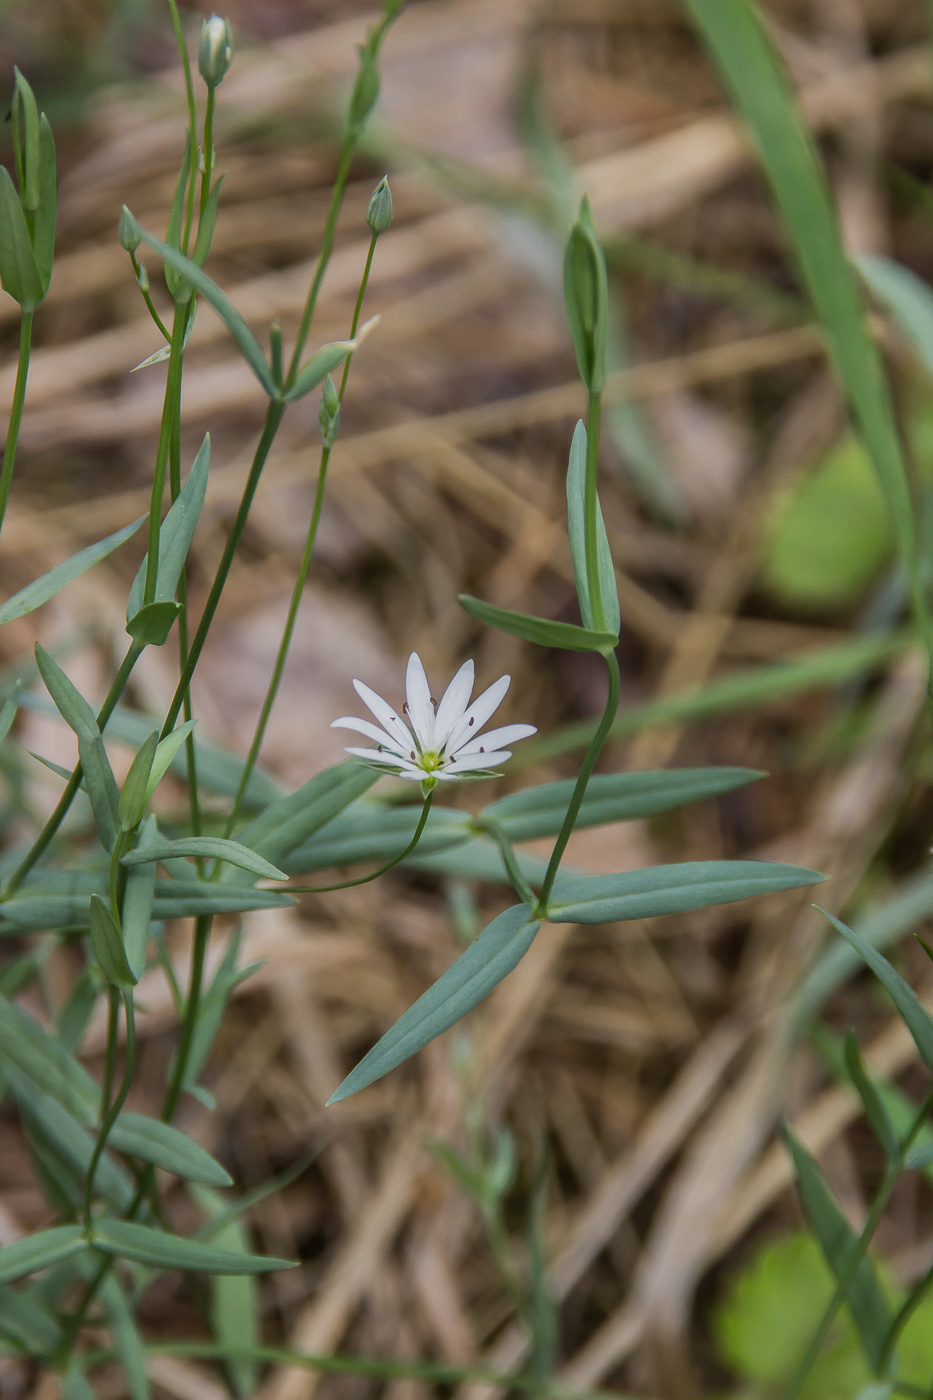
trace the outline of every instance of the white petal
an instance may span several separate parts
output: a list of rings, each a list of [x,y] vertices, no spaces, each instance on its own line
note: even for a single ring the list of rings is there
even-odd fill
[[[354,679],[353,684],[358,694],[385,730],[407,751],[411,746],[411,732],[402,719],[386,701],[362,682]]]
[[[400,772],[398,776],[403,779],[417,781],[421,781],[427,776],[423,769],[411,767],[411,771],[407,770]]]
[[[430,689],[422,662],[417,653],[412,653],[409,659],[406,676],[406,695],[409,719],[424,752],[434,750],[434,709],[431,702]]]
[[[459,758],[474,755],[480,746],[488,751],[510,745],[537,732],[536,727],[526,724],[512,724],[488,732],[468,741],[456,750],[455,757]]]
[[[453,774],[488,769],[508,760],[511,756],[511,750],[495,751],[480,754],[475,754],[470,757],[460,758],[445,766],[443,774]],[[439,771],[438,776],[442,776]]]
[[[437,750],[441,750],[467,709],[474,685],[474,662],[468,659],[460,668],[446,690],[439,704],[435,721],[434,739]]]
[[[479,696],[464,716],[451,735],[448,750],[453,751],[466,741],[476,736],[481,728],[489,719],[501,703],[510,685],[510,675],[502,677]]]
[[[401,743],[382,729],[368,721],[350,716],[339,718],[332,722],[330,727],[352,730],[365,736],[401,755],[406,755],[408,750],[403,748]]]
[[[418,768],[407,759],[389,752],[381,752],[377,750],[354,747],[347,747],[344,752],[381,764],[406,770],[403,775],[407,775],[407,769],[411,770],[419,777],[423,776],[423,771]]]

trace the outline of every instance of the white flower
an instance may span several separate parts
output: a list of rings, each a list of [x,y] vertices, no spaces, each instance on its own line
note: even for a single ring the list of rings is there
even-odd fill
[[[362,682],[353,680],[354,687],[382,728],[364,719],[344,716],[334,721],[331,727],[351,729],[377,742],[376,749],[348,747],[346,751],[413,781],[448,780],[488,773],[490,767],[512,757],[507,745],[536,733],[536,727],[525,724],[508,725],[483,735],[479,732],[500,705],[510,684],[510,675],[503,676],[470,704],[474,681],[473,660],[463,663],[438,704],[433,700],[421,659],[413,652],[407,666],[405,715],[404,721],[387,702]]]

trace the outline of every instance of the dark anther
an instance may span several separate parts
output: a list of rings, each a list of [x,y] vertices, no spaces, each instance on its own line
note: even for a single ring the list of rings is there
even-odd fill
[[[415,751],[411,751],[410,757],[413,762],[416,758],[416,754]]]
[[[471,717],[468,723],[468,727],[472,727],[474,725],[475,721],[475,717]]]

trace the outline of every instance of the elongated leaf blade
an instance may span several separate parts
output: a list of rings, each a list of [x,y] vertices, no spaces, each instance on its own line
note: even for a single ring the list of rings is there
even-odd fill
[[[101,736],[97,735],[78,734],[78,748],[83,774],[83,780],[89,798],[96,827],[102,843],[107,850],[112,850],[119,828],[119,795],[115,779]]]
[[[586,564],[585,535],[585,501],[587,434],[583,421],[578,421],[571,444],[567,481],[568,530],[575,583],[584,626],[591,631],[595,628]],[[606,616],[607,629],[618,635],[620,624],[618,594],[612,557],[601,509],[597,500],[597,554],[600,589]]]
[[[174,600],[177,585],[194,537],[203,507],[208,482],[210,459],[210,437],[208,433],[195,457],[185,482],[162,523],[160,530],[155,602],[170,602]],[[127,606],[127,619],[134,618],[143,607],[147,561],[144,559],[132,585]]]
[[[211,1322],[217,1343],[233,1352],[254,1350],[261,1345],[260,1302],[256,1278],[248,1275],[216,1275],[211,1280]],[[235,1217],[224,1220],[228,1208],[226,1203],[212,1191],[197,1186],[191,1188],[191,1196],[209,1217],[214,1228],[210,1239],[219,1248],[239,1253],[249,1253],[249,1245],[243,1221]],[[237,1395],[243,1400],[254,1395],[258,1382],[259,1369],[255,1360],[232,1357],[224,1363]]]
[[[124,1293],[118,1278],[112,1271],[103,1281],[100,1290],[101,1299],[114,1347],[128,1386],[131,1400],[149,1400],[150,1393],[144,1345],[135,1321],[131,1305]]]
[[[892,260],[879,255],[862,255],[857,260],[857,265],[872,293],[885,307],[901,330],[912,344],[928,371],[933,374],[933,289],[911,270]]]
[[[927,1067],[933,1070],[933,1018],[914,991],[894,968],[886,958],[846,924],[825,910],[817,906],[838,932],[855,950],[884,986],[915,1042],[920,1055]]]
[[[129,989],[136,985],[136,979],[127,961],[120,927],[114,919],[110,909],[100,895],[91,894],[89,904],[89,923],[91,943],[98,966],[110,984],[118,988]]]
[[[6,1061],[14,1066],[41,1091],[48,1094],[66,1109],[80,1123],[88,1127],[96,1125],[100,1101],[100,1091],[94,1081],[59,1042],[48,1035],[31,1016],[16,1004],[0,997],[0,1061]]]
[[[179,251],[162,242],[140,226],[141,237],[163,260],[168,267],[192,284],[207,300],[224,323],[256,377],[270,398],[277,398],[277,391],[270,368],[260,347],[245,321],[226,295],[198,265]]]
[[[39,203],[35,214],[33,248],[43,293],[47,293],[53,266],[57,208],[57,178],[55,144],[50,126],[43,112],[39,122]]]
[[[24,310],[32,309],[44,297],[44,288],[30,238],[23,209],[9,173],[5,167],[0,167],[0,279],[4,290],[18,302]]]
[[[106,1253],[157,1268],[218,1274],[245,1274],[264,1273],[295,1267],[294,1262],[249,1254],[242,1254],[217,1248],[130,1222],[105,1220],[94,1223],[93,1246]]]
[[[290,877],[254,851],[236,841],[209,837],[191,837],[172,840],[159,838],[135,849],[122,858],[122,863],[130,867],[146,863],[189,857],[197,857],[220,860],[263,878],[285,880]]]
[[[350,760],[320,772],[294,792],[271,803],[238,833],[239,842],[279,865],[298,847],[370,789],[378,779],[379,774],[367,765]],[[232,871],[225,873],[225,879],[236,878]]]
[[[767,775],[756,770],[722,767],[601,774],[591,777],[575,825],[580,828],[625,820],[635,820],[727,793]],[[484,809],[481,817],[494,821],[511,841],[524,841],[557,834],[561,828],[575,785],[575,780],[569,779],[525,789],[494,802]]]
[[[79,1180],[86,1176],[94,1151],[95,1139],[62,1105],[49,1095],[37,1093],[34,1086],[14,1070],[12,1085],[20,1114],[30,1131],[31,1140],[38,1136],[62,1159],[71,1167]],[[95,1193],[111,1203],[119,1211],[127,1211],[132,1201],[134,1187],[130,1178],[105,1152],[98,1162],[95,1174]]]
[[[93,545],[87,547],[31,583],[7,600],[0,608],[0,625],[26,615],[51,599],[69,583],[80,576],[131,538],[146,518],[142,516],[136,521]]]
[[[808,1219],[837,1281],[844,1276],[856,1245],[856,1238],[834,1200],[816,1162],[789,1130],[784,1131],[794,1164],[800,1193]],[[887,1303],[870,1259],[866,1256],[861,1260],[846,1300],[856,1325],[862,1345],[873,1368],[877,1368],[882,1356],[891,1321]]]
[[[324,381],[327,375],[337,368],[356,347],[357,340],[333,342],[322,347],[300,371],[293,386],[284,396],[287,402],[293,402],[305,396]]]
[[[149,933],[156,882],[156,870],[154,862],[132,867],[128,872],[124,894],[122,916],[124,945],[127,962],[137,980],[145,969]],[[150,817],[141,826],[137,840],[137,849],[145,849],[148,843],[159,838],[155,817]]]
[[[557,880],[546,916],[556,922],[602,923],[683,912],[822,882],[827,877],[806,868],[778,863],[739,860],[727,861],[690,862],[657,866],[613,875]]]
[[[153,920],[160,920],[288,907],[295,903],[293,898],[275,891],[197,880],[157,879],[152,910]],[[80,928],[88,925],[88,894],[61,893],[42,895],[20,895],[2,904],[3,918],[19,929]]]
[[[100,734],[94,712],[61,668],[41,645],[37,644],[35,650],[37,666],[54,703],[62,717],[79,738],[98,738]]]
[[[363,862],[384,863],[406,848],[413,837],[422,813],[421,806],[394,808],[379,802],[361,800],[324,826],[308,840],[291,852],[284,862],[292,874]],[[416,849],[421,855],[432,854],[453,848],[469,840],[473,833],[468,813],[434,806]]]
[[[360,1091],[402,1063],[454,1024],[481,1002],[515,967],[530,947],[540,925],[528,905],[517,905],[501,913],[417,1002],[413,1004],[346,1078],[331,1097],[329,1103],[338,1102]]]
[[[584,652],[611,652],[618,643],[618,636],[612,633],[592,630],[569,623],[558,622],[500,608],[468,595],[461,594],[457,596],[461,605],[469,614],[485,624],[541,646]]]
[[[755,8],[746,0],[687,0],[688,8],[718,66],[734,102],[751,131],[791,239],[807,289],[826,332],[832,357],[844,386],[856,427],[873,461],[886,496],[903,557],[909,562],[915,556],[912,507],[889,390],[878,351],[870,335],[853,273],[846,258],[822,167],[782,64]]]
[[[125,1112],[120,1115],[111,1131],[109,1141],[115,1150],[150,1163],[185,1179],[211,1186],[223,1187],[232,1185],[232,1179],[225,1169],[205,1150],[174,1126],[136,1113]]]
[[[73,1225],[64,1225],[42,1231],[0,1248],[0,1284],[7,1284],[35,1272],[46,1269],[66,1259],[82,1252],[87,1246],[82,1227]]]
[[[61,1328],[48,1310],[29,1296],[25,1290],[3,1287],[0,1291],[0,1337],[13,1342],[20,1350],[33,1357],[48,1357],[53,1353],[61,1339]]]
[[[876,1136],[883,1147],[891,1163],[899,1163],[902,1155],[899,1140],[879,1089],[867,1073],[862,1062],[854,1032],[850,1032],[846,1039],[844,1055],[849,1076],[859,1095],[867,1118]]]

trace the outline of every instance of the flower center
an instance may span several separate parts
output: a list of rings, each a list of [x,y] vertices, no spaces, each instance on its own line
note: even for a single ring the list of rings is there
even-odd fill
[[[435,771],[442,767],[444,761],[441,755],[433,751],[423,752],[420,759],[419,766],[425,771],[430,773]]]

